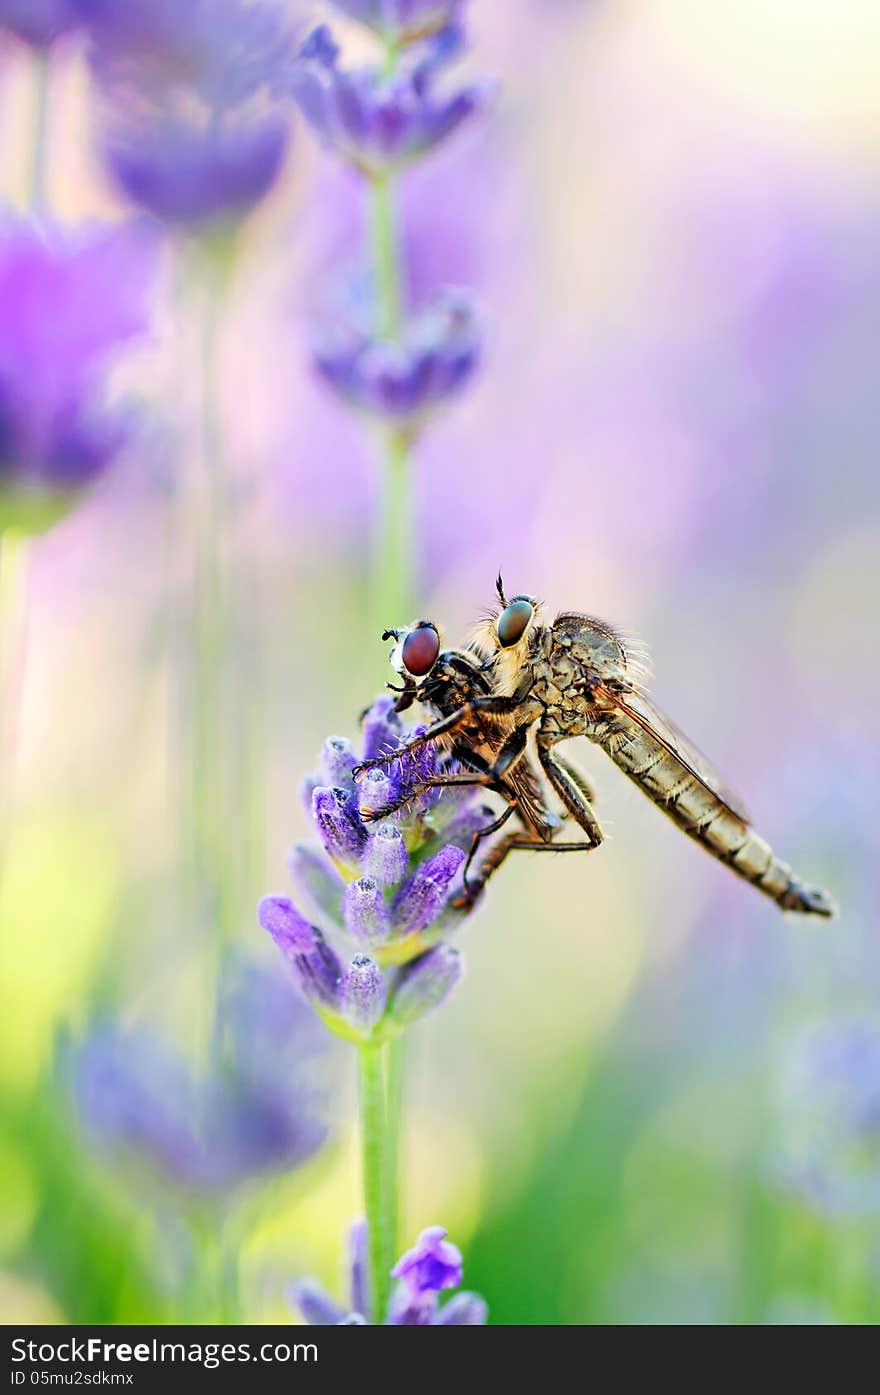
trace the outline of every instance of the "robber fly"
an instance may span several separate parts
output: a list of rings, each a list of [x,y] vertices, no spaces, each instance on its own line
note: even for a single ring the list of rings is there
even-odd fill
[[[835,913],[834,903],[825,891],[807,886],[751,827],[748,816],[706,760],[647,697],[642,686],[643,666],[618,631],[596,618],[573,612],[561,612],[550,625],[535,597],[520,594],[507,600],[500,575],[496,585],[500,605],[476,636],[490,657],[485,661],[491,678],[492,695],[479,697],[426,729],[423,740],[454,732],[459,722],[471,721],[475,714],[505,718],[511,725],[490,770],[494,776],[508,776],[525,754],[528,732],[534,727],[538,760],[548,781],[593,847],[603,840],[590,798],[554,749],[562,741],[581,735],[597,743],[664,813],[705,849],[786,910],[827,917]]]
[[[394,709],[400,713],[418,701],[441,723],[452,716],[458,719],[446,742],[450,755],[461,768],[424,778],[380,806],[362,812],[367,821],[387,817],[427,788],[481,785],[503,796],[506,806],[502,814],[475,833],[463,874],[467,895],[476,894],[468,880],[469,869],[481,841],[499,830],[515,812],[523,830],[510,834],[493,848],[481,865],[477,886],[481,888],[510,852],[517,849],[579,851],[591,846],[584,842],[553,843],[564,823],[548,806],[541,783],[527,758],[501,773],[492,768],[512,729],[510,718],[479,711],[462,715],[473,703],[493,696],[491,681],[485,668],[486,654],[474,649],[441,649],[439,631],[433,623],[422,619],[403,629],[386,630],[381,638],[396,640],[390,661],[403,682]],[[355,769],[356,780],[367,770],[388,763],[414,744],[410,742],[397,750],[374,758]],[[595,798],[583,775],[566,765],[572,779],[579,782],[585,800]],[[442,731],[435,739],[444,740]]]

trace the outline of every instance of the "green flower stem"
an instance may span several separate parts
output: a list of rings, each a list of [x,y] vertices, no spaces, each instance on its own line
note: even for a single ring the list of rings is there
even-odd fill
[[[387,1314],[390,1289],[390,1272],[394,1262],[393,1207],[397,1181],[392,1173],[388,1147],[389,1137],[386,1085],[386,1048],[379,1043],[365,1042],[358,1046],[361,1126],[362,1170],[364,1210],[368,1231],[368,1262],[370,1285],[371,1318],[375,1324],[383,1323]]]
[[[402,300],[399,271],[399,254],[396,217],[394,180],[389,172],[371,179],[371,207],[372,249],[380,319],[379,332],[383,338],[393,341],[399,337],[402,325]]]
[[[386,1117],[389,1180],[390,1184],[390,1213],[391,1246],[394,1257],[403,1250],[400,1220],[400,1198],[402,1194],[403,1171],[402,1166],[402,1121],[405,1083],[405,1035],[401,1033],[390,1040],[387,1047],[386,1084],[387,1112]]]
[[[27,196],[30,209],[35,212],[42,212],[47,206],[47,174],[46,170],[48,141],[50,84],[50,63],[49,50],[34,48],[34,106]]]

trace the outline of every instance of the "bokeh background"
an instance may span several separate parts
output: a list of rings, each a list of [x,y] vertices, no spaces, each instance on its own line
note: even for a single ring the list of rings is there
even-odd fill
[[[439,282],[476,288],[486,324],[485,358],[475,385],[430,428],[416,454],[420,610],[461,637],[490,599],[499,565],[510,588],[605,616],[646,638],[655,662],[654,695],[741,790],[758,828],[806,879],[829,887],[843,910],[831,925],[789,919],[683,838],[597,750],[578,752],[597,785],[607,844],[591,858],[513,857],[460,939],[469,972],[451,1003],[416,1031],[408,1093],[406,1233],[441,1220],[465,1252],[465,1277],[500,1323],[858,1322],[877,1319],[880,1245],[880,1073],[876,905],[878,445],[876,385],[880,14],[874,2],[645,0],[472,0],[468,65],[500,80],[492,110],[403,181],[402,220],[412,301]],[[174,668],[179,561],[170,524],[198,401],[188,376],[187,324],[170,251],[156,289],[152,337],[120,372],[140,425],[125,460],[78,509],[31,548],[25,676],[15,774],[15,812],[0,895],[0,1304],[6,1321],[168,1321],[202,1314],[182,1275],[209,1266],[182,1238],[201,1204],[135,1153],[109,1158],[85,1130],[66,1063],[108,1014],[194,1061],[214,990],[209,937],[180,911]],[[309,831],[297,788],[330,731],[348,735],[387,672],[369,606],[377,474],[370,436],[315,378],[305,332],[319,282],[362,236],[360,190],[299,125],[278,187],[246,225],[220,336],[223,447],[244,483],[239,542],[253,586],[237,674],[259,701],[259,800],[268,833],[242,902],[285,887],[285,850]],[[242,1248],[242,1315],[286,1322],[285,1285],[307,1271],[335,1286],[346,1219],[358,1211],[352,1065],[341,1043],[319,1063],[329,1095],[328,1141],[295,1173],[213,1191]],[[56,55],[51,115],[51,207],[65,221],[129,217],[96,157],[94,104],[81,44],[74,35]],[[0,125],[4,197],[23,201],[33,89],[29,52],[3,41]],[[280,980],[283,973],[249,911],[241,910],[236,947]],[[838,1041],[832,1077],[803,1069],[825,1039]],[[174,1090],[153,1080],[160,1109]]]

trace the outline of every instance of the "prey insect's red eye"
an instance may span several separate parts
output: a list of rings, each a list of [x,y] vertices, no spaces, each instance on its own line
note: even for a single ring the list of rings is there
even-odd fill
[[[504,648],[513,646],[521,639],[533,616],[533,607],[529,601],[520,599],[509,604],[499,617],[497,624],[497,633],[499,644]]]
[[[426,623],[412,630],[403,643],[401,656],[403,664],[407,671],[415,677],[425,676],[433,666],[439,654],[440,648],[439,634],[433,625]]]

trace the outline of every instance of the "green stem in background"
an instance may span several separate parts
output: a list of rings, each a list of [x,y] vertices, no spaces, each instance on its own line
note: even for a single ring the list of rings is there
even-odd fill
[[[26,611],[28,540],[25,535],[9,530],[0,532],[0,780],[0,868],[5,857],[15,773],[19,714],[24,672],[26,641],[25,615]]]
[[[226,620],[226,603],[224,569],[225,531],[225,494],[217,406],[217,386],[221,285],[207,253],[202,270],[199,339],[201,410],[200,474],[192,500],[194,533],[194,619],[192,717],[192,788],[194,881],[200,913],[211,932],[217,932],[224,947],[228,932],[227,873],[221,840],[224,803],[223,777],[227,753],[223,746],[223,678]]]
[[[372,1043],[358,1045],[361,1129],[362,1181],[365,1215],[368,1232],[368,1262],[370,1285],[371,1318],[375,1324],[383,1323],[387,1314],[390,1289],[390,1271],[394,1262],[393,1201],[396,1190],[396,1178],[392,1177],[388,1152],[389,1131],[387,1113],[385,1047]]]
[[[414,603],[414,533],[412,517],[412,477],[409,435],[400,427],[390,424],[382,428],[381,458],[382,462],[381,502],[375,571],[376,585],[371,628],[379,630],[404,623],[410,616]],[[403,325],[400,261],[395,217],[393,177],[387,174],[373,178],[370,186],[371,208],[372,254],[378,306],[379,333],[388,343],[399,340]]]
[[[394,182],[390,172],[371,179],[371,219],[372,247],[379,313],[379,334],[392,342],[399,337],[402,325],[402,313]]]
[[[49,48],[43,50],[35,47],[33,63],[34,77],[34,103],[30,160],[27,191],[28,204],[32,212],[43,212],[48,205],[46,168],[47,160],[50,86],[50,63]]]
[[[248,740],[243,715],[232,695],[232,679],[238,661],[231,528],[234,512],[232,486],[223,448],[219,364],[222,326],[234,261],[234,245],[226,236],[192,247],[185,265],[196,299],[199,409],[199,441],[192,472],[181,492],[182,508],[181,531],[193,572],[191,629],[183,634],[181,648],[181,691],[184,707],[182,762],[185,775],[183,841],[190,889],[188,910],[214,946],[218,978],[242,908],[241,868],[248,835],[244,827],[246,802],[239,797],[240,744]]]

